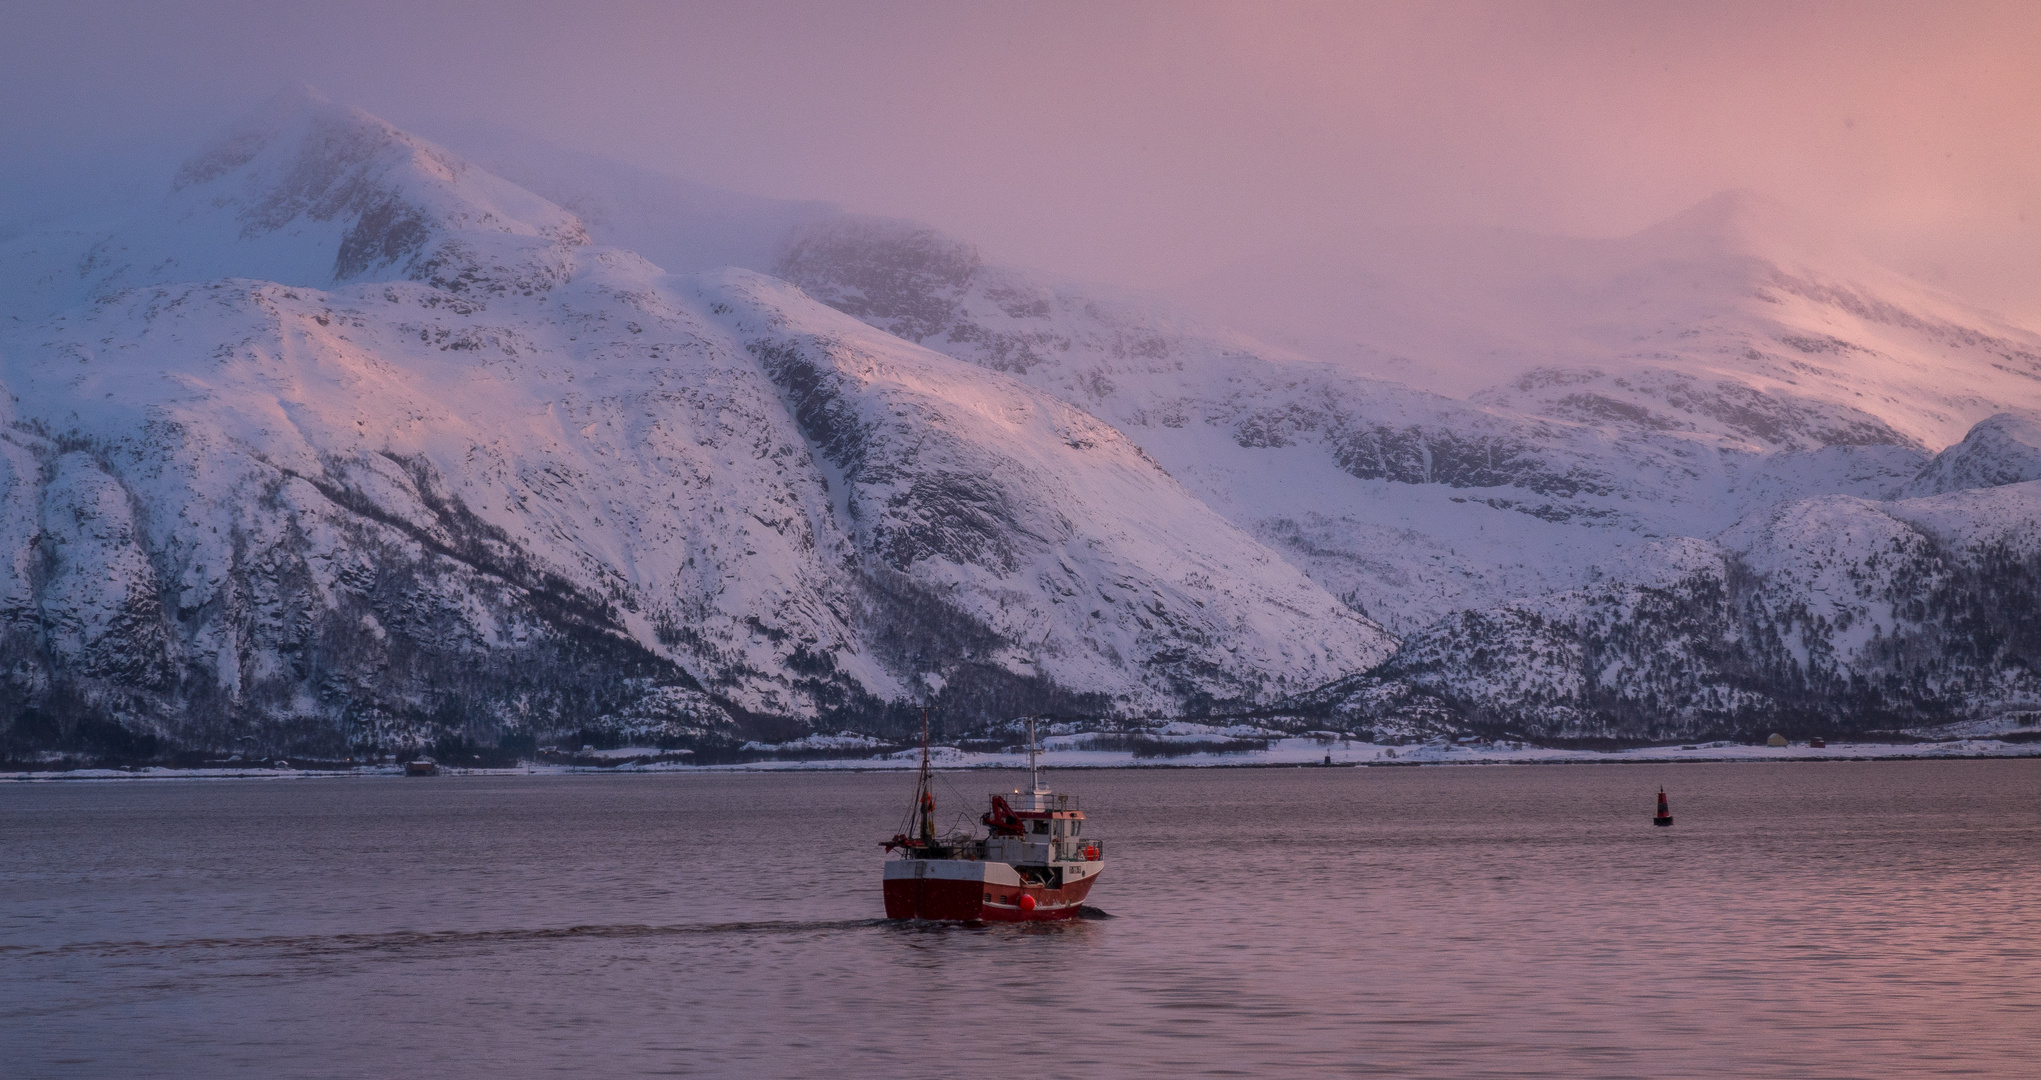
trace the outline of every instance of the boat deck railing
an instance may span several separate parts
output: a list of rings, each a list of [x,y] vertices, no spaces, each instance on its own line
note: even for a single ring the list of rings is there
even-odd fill
[[[1055,811],[1060,812],[1081,810],[1080,796],[1058,793],[1038,797],[1027,792],[1017,793],[1008,791],[991,793],[992,797],[1004,798],[1014,810],[1025,812]],[[1036,805],[1039,797],[1042,805]]]
[[[1055,839],[1053,847],[1053,857],[1058,860],[1067,861],[1084,861],[1086,848],[1095,848],[1100,859],[1104,858],[1106,845],[1103,840],[1080,837],[1063,837]]]

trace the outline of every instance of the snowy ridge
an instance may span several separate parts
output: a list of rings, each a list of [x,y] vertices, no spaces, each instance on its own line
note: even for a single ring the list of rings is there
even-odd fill
[[[1467,401],[1368,376],[1348,361],[1319,362],[1234,332],[1161,301],[986,263],[971,245],[912,222],[821,214],[798,225],[766,269],[874,327],[1023,380],[1118,427],[1202,500],[1394,633],[1413,633],[1454,611],[1579,585],[1588,565],[1659,535],[1711,536],[1763,504],[1824,493],[1890,498],[1927,462],[1921,440],[1857,405],[1863,370],[1846,371],[1852,393],[1841,404],[1768,376],[1754,380],[1727,368],[1750,358],[1688,363],[1684,354],[1645,355],[1643,368],[1582,369],[1568,360],[1621,354],[1581,338],[1566,320],[1591,314],[1594,333],[1622,347],[1664,338],[1684,349],[1716,348],[1730,330],[1749,338],[1746,314],[1780,307],[1751,297],[1811,281],[1858,282],[1843,303],[1905,326],[1943,326],[1948,340],[1993,341],[2017,353],[2022,333],[1825,245],[1775,205],[1733,193],[1627,242],[1566,242],[1515,236],[1501,261],[1489,236],[1401,273],[1422,295],[1453,295],[1451,282],[1475,277],[1481,298],[1433,310],[1402,291],[1395,296],[1442,321],[1440,347],[1477,372],[1487,362],[1446,330],[1465,329],[1496,303],[1519,322],[1519,338],[1549,333],[1565,346],[1507,350],[1516,382]],[[607,234],[683,249],[703,229],[629,207],[645,180],[631,169],[580,158],[572,169],[575,196],[608,207]],[[1295,267],[1265,272],[1324,310],[1367,310],[1370,330],[1396,332],[1387,304],[1369,308],[1297,287]],[[1193,303],[1204,313],[1233,313],[1244,295],[1290,318],[1298,298],[1252,291]],[[1933,335],[1895,345],[1914,366],[1943,364],[1944,344]],[[776,236],[790,209],[746,204],[730,210]],[[513,142],[511,166],[561,183]],[[1804,343],[1810,327],[1764,325]],[[1803,354],[1768,337],[1765,349]],[[1379,287],[1405,289],[1385,270]]]
[[[1573,739],[1742,735],[1760,725],[1906,729],[1955,722],[2014,724],[2037,705],[2022,608],[2038,599],[2023,498],[1888,502],[1909,493],[2026,477],[2029,440],[2019,417],[1990,418],[1931,465],[1924,450],[2033,393],[2035,337],[1799,234],[1774,206],[1732,195],[1625,242],[1574,245],[1553,281],[1528,272],[1554,244],[1526,244],[1524,263],[1480,284],[1562,345],[1467,402],[1357,375],[1350,366],[1312,362],[1141,301],[982,264],[970,248],[913,225],[869,221],[817,230],[779,269],[837,307],[1080,403],[1125,431],[1216,509],[1260,535],[1330,590],[1408,637],[1389,664],[1290,702],[1346,723],[1409,732],[1476,730]],[[1598,366],[1560,363],[1586,352]]]

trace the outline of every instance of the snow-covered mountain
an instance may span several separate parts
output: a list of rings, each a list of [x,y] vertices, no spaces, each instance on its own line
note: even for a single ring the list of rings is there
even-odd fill
[[[1678,737],[1805,722],[1855,728],[2013,722],[2035,709],[2036,506],[2041,339],[1810,238],[1774,206],[1733,195],[1621,242],[1482,236],[1344,271],[1295,259],[1170,302],[988,263],[968,244],[921,225],[727,193],[478,130],[460,155],[349,108],[299,93],[278,99],[186,165],[162,203],[116,222],[13,238],[0,284],[0,669],[12,747],[257,746],[320,752],[510,735],[709,739],[897,726],[922,701],[959,723],[1031,710],[1120,715],[1287,709],[1391,731],[1483,729],[1567,738]]]
[[[1060,400],[853,321],[784,283],[741,270],[676,278],[629,252],[591,246],[573,215],[360,112],[312,100],[258,117],[186,167],[163,230],[144,240],[113,234],[86,263],[93,299],[0,340],[6,533],[0,535],[0,646],[19,739],[160,738],[170,745],[225,747],[244,737],[299,752],[592,728],[681,738],[809,722],[886,724],[894,709],[931,698],[957,720],[1021,711],[1174,712],[1265,703],[1385,658],[1394,640],[1194,498],[1118,431]],[[179,268],[200,265],[223,278],[175,282]]]

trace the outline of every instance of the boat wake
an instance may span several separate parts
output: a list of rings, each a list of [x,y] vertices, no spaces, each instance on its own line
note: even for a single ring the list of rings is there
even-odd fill
[[[51,947],[0,946],[0,954],[23,959],[68,956],[121,956],[194,951],[282,951],[308,955],[351,954],[530,943],[579,939],[619,939],[727,935],[792,934],[834,931],[886,925],[885,919],[811,921],[790,920],[668,925],[631,924],[466,931],[400,931],[387,933],[180,939],[164,942],[129,941],[77,943]]]

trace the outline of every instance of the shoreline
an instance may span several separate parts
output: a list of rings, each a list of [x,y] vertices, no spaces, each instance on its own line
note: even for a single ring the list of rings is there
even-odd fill
[[[1311,739],[1284,739],[1264,750],[1140,758],[1127,751],[1053,750],[1041,755],[1043,768],[1058,770],[1151,769],[1407,768],[1449,766],[1761,764],[1767,763],[2001,760],[2041,757],[2041,743],[1974,738],[1940,743],[1839,743],[1820,748],[1801,746],[1654,747],[1607,751],[1441,745],[1403,747],[1368,744],[1327,745]],[[533,763],[507,768],[441,767],[439,776],[539,776],[668,773],[777,773],[906,772],[918,768],[919,752],[910,750],[876,758],[801,759],[701,765],[669,761],[606,766]],[[330,769],[128,767],[0,772],[0,783],[127,781],[273,780],[403,776],[402,764]],[[1026,769],[1026,755],[964,752],[940,746],[932,751],[932,766],[942,773]]]

